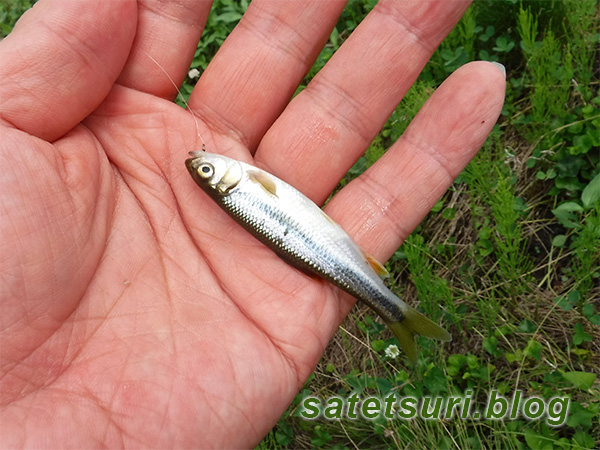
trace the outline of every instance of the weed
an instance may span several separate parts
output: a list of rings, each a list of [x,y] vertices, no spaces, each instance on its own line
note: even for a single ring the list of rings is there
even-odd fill
[[[397,353],[397,340],[364,309],[357,306],[328,346],[320,363],[279,423],[259,445],[261,449],[297,448],[534,449],[591,449],[600,446],[600,152],[600,102],[596,56],[599,14],[596,0],[535,1],[531,0],[481,0],[474,3],[435,54],[375,140],[342,181],[342,186],[372,165],[397,140],[430,94],[452,71],[474,58],[502,62],[507,68],[507,95],[501,119],[488,141],[425,220],[388,263],[394,290],[402,292],[409,303],[416,302],[432,319],[445,323],[455,340],[442,346],[422,338],[420,360],[413,368]],[[517,390],[547,399],[567,395],[572,399],[565,425],[556,427],[520,416],[510,420],[477,420],[472,417],[430,420],[424,418],[308,420],[299,417],[300,403],[308,396],[353,395],[462,395],[470,391],[474,404],[481,404],[492,387],[508,398]],[[247,2],[216,0],[191,68],[203,71],[247,8]],[[303,89],[375,5],[373,0],[356,0],[349,3],[321,54],[297,91]],[[31,5],[26,0],[6,0],[0,4],[1,32],[6,35],[20,14]],[[181,89],[188,96],[195,81],[190,77]]]

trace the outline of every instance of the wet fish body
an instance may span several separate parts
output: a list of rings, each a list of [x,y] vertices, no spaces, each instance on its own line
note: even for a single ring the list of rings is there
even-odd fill
[[[406,354],[412,361],[416,361],[416,349],[414,336],[418,334],[442,340],[450,340],[450,335],[443,329],[409,306],[388,289],[382,279],[388,275],[384,267],[371,256],[358,247],[345,231],[312,201],[295,188],[269,173],[253,166],[221,155],[204,152],[190,152],[191,158],[186,160],[186,167],[197,184],[233,218],[252,234],[289,264],[305,272],[322,277],[370,306],[394,332]]]

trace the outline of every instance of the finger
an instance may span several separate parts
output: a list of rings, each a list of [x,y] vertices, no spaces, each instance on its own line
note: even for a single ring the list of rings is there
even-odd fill
[[[284,108],[302,79],[313,63],[332,30],[345,2],[340,0],[323,2],[305,1],[288,2],[259,0],[252,2],[239,24],[227,39],[200,79],[193,92],[189,103],[191,108],[221,134],[232,136],[251,150],[255,149],[264,133]]]
[[[341,178],[364,151],[396,107],[403,96],[413,83],[437,46],[458,20],[468,5],[467,1],[434,2],[381,0],[305,90],[296,97],[265,136],[256,155],[257,159],[271,171],[292,184],[318,203],[323,202]]]
[[[98,106],[110,90],[125,62],[133,39],[136,23],[135,14],[136,10],[134,1],[105,2],[70,0],[42,0],[23,16],[9,36],[0,43],[0,115],[4,123],[44,139],[52,141],[63,135]]]
[[[212,0],[187,0],[175,2],[148,0],[139,0],[139,10],[137,32],[129,58],[119,79],[120,84],[164,98],[173,98],[177,92],[177,87],[183,80],[190,66],[212,4]]]
[[[357,242],[376,257],[385,260],[392,254],[429,211],[480,148],[497,120],[503,105],[505,86],[504,75],[495,65],[484,62],[469,63],[455,72],[444,82],[423,107],[404,134],[380,160],[362,175],[354,180],[329,202],[326,209]]]

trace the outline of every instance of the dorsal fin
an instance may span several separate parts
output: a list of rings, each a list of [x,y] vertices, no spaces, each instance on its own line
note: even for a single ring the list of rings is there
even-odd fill
[[[270,178],[267,174],[261,171],[248,170],[248,176],[250,180],[258,184],[268,193],[276,197],[277,197],[277,189],[274,180]]]
[[[389,279],[390,275],[386,268],[374,257],[367,252],[361,249],[363,255],[368,263],[374,270],[381,279]]]

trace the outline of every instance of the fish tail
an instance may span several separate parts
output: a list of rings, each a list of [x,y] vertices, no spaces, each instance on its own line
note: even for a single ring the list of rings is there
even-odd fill
[[[403,320],[396,322],[385,322],[393,332],[399,341],[404,352],[412,363],[417,363],[417,349],[415,339],[415,335],[421,335],[427,337],[444,341],[450,341],[452,338],[448,332],[411,307],[406,306],[402,312]]]

